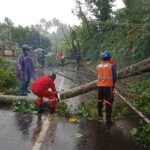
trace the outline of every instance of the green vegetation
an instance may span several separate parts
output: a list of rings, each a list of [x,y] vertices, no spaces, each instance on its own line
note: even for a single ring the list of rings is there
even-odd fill
[[[138,128],[135,128],[131,131],[132,135],[136,138],[136,140],[140,143],[148,150],[150,149],[150,124],[149,124],[142,126]]]
[[[80,50],[82,55],[88,60],[99,60],[101,52],[105,49],[110,50],[114,59],[118,62],[120,68],[130,65],[150,56],[150,51],[149,47],[150,41],[150,23],[149,25],[150,17],[149,11],[150,9],[150,2],[142,0],[134,0],[130,2],[129,0],[124,0],[126,7],[116,11],[112,11],[112,4],[113,0],[96,0],[98,1],[90,0],[85,0],[81,2],[80,0],[76,0],[76,7],[73,12],[81,20],[81,24],[72,28],[71,32],[67,36],[68,40],[71,46],[72,51]],[[90,18],[87,14],[92,14],[95,19]]]
[[[54,55],[50,57],[46,57],[46,60],[45,65],[49,67],[56,66],[61,62],[58,63],[56,60],[55,56]]]
[[[60,101],[57,107],[57,109],[56,111],[59,116],[67,117],[71,115],[76,115],[81,118],[84,118],[92,120],[97,120],[99,119],[97,109],[97,104],[96,100],[94,100],[90,102],[82,102],[75,110],[71,111],[70,109],[64,101]],[[35,102],[31,102],[24,100],[18,100],[13,103],[12,108],[14,111],[21,112],[28,112],[33,113],[31,112],[37,111],[37,106]],[[47,101],[43,105],[43,110],[44,112],[48,111],[47,107],[49,106]],[[116,112],[114,113],[113,114],[113,118],[117,117],[118,114]],[[123,108],[123,107],[120,107],[122,105],[120,103],[119,105],[120,108]],[[124,112],[124,110],[121,111],[121,109],[120,110],[119,112]],[[119,107],[116,107],[115,106],[114,110],[117,108]]]
[[[117,119],[121,118],[123,116],[121,115],[128,116],[130,113],[128,106],[124,103],[121,102],[123,101],[118,101],[118,100],[114,102],[113,107],[112,118]]]
[[[10,19],[6,17],[4,23],[0,23],[0,42],[2,43],[11,50],[12,49],[16,49],[19,53],[19,48],[25,43],[33,46],[32,49],[37,49],[35,48],[41,47],[45,49],[50,50],[51,44],[51,43],[48,37],[43,33],[39,32],[36,26],[27,27],[23,27],[19,25],[18,27],[14,26],[14,24]],[[12,45],[15,45],[15,47],[12,47]],[[9,46],[10,44],[10,48]]]
[[[143,114],[149,117],[150,115],[150,102],[149,104],[150,96],[150,79],[149,79],[142,81],[140,83],[140,81],[134,84],[130,85],[129,86],[128,88],[133,91],[133,92],[138,94],[138,96],[134,98],[133,98],[129,101],[142,112],[143,112]]]
[[[150,118],[150,101],[149,103],[150,97],[150,79],[144,79],[144,80],[136,82],[135,84],[130,84],[128,87],[132,92],[137,94],[137,96],[132,98],[130,101],[132,104],[146,116],[149,118]],[[134,137],[135,137],[138,142],[142,144],[145,148],[149,149],[150,147],[150,124],[149,124],[136,128],[134,128],[131,132]]]
[[[74,114],[80,117],[92,120],[98,120],[99,116],[98,118],[97,105],[96,100],[94,100],[90,102],[83,102],[77,107],[79,108],[77,108],[73,111],[73,115]]]
[[[17,100],[19,101],[15,101],[12,105],[12,106],[13,111],[22,112],[26,112],[24,113],[36,111],[37,110],[37,106],[36,106],[35,102],[29,102],[25,100]]]
[[[15,63],[6,59],[5,59],[1,57],[0,58],[0,90],[3,92],[7,92],[4,94],[13,94],[17,88],[18,83],[16,79],[15,67]]]
[[[59,116],[68,117],[70,115],[70,111],[67,105],[64,101],[60,101],[58,104],[56,112],[57,112]]]
[[[37,111],[37,106],[35,102],[33,101],[32,103],[30,100],[30,102],[26,100],[21,99],[16,101],[12,104],[12,107],[13,111],[19,112],[23,112],[28,113],[26,112],[31,113],[36,113]],[[58,115],[61,116],[65,117],[69,116],[70,113],[68,107],[67,109],[67,105],[64,101],[60,101],[57,107],[57,111],[56,109]],[[49,102],[45,102],[44,104],[43,102],[43,112],[47,112],[49,111],[48,106],[49,106]]]
[[[84,118],[92,120],[99,120],[99,118],[97,108],[97,100],[96,99],[89,102],[83,102],[73,111],[73,115],[74,114],[82,118]],[[118,119],[123,115],[129,115],[129,110],[127,106],[120,101],[118,101],[114,103],[113,107],[112,118],[114,119]]]

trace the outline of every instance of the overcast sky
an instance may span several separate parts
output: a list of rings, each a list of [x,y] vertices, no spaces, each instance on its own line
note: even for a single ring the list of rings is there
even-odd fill
[[[16,25],[20,25],[25,26],[39,23],[41,18],[45,18],[46,20],[50,20],[55,17],[56,18],[60,20],[61,22],[72,25],[74,24],[78,25],[79,23],[79,21],[76,16],[74,16],[71,12],[71,11],[75,6],[75,0],[0,0],[1,7],[0,10],[0,22],[3,22],[5,17],[7,17],[11,19],[14,23]],[[122,2],[122,0],[116,0],[116,1],[117,8],[120,8],[124,6]]]

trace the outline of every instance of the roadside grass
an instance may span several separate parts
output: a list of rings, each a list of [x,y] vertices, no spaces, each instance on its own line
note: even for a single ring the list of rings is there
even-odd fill
[[[141,144],[142,144],[145,149],[149,150],[150,148],[150,124],[146,124],[146,125],[141,126],[137,128],[133,128],[131,132],[131,134],[135,137],[136,141],[137,141]]]
[[[129,101],[133,104],[133,105],[147,117],[150,119],[150,79],[146,79],[146,80],[141,81],[134,84],[129,85],[128,88],[133,91],[139,95],[140,96],[134,97]],[[133,128],[131,132],[134,137],[135,137],[137,141],[143,145],[146,149],[150,149],[150,124],[145,124],[147,125],[143,125],[137,128]]]
[[[15,94],[18,89],[19,85],[19,84],[16,78],[15,67],[16,69],[16,63],[7,59],[3,57],[0,57],[0,91],[3,93],[8,95]]]

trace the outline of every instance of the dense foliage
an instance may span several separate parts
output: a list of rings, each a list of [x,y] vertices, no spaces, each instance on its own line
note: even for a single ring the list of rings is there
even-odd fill
[[[135,137],[138,142],[139,142],[148,150],[150,149],[150,124],[146,124],[148,125],[144,125],[138,128],[134,128],[131,132],[134,137]]]
[[[41,47],[45,49],[50,50],[51,46],[51,44],[50,40],[47,36],[40,33],[34,26],[28,27],[23,27],[19,25],[18,27],[14,26],[13,22],[8,18],[6,16],[4,23],[0,23],[0,43],[1,43],[11,50],[13,49],[17,49],[18,50],[22,45],[22,44],[26,43],[27,44],[32,45],[32,48],[35,49],[39,47]]]
[[[118,62],[120,68],[124,67],[139,61],[150,56],[150,50],[149,46],[150,42],[150,23],[149,25],[150,17],[149,13],[150,9],[150,1],[138,0],[131,1],[129,0],[124,0],[126,7],[116,11],[112,11],[112,1],[100,0],[96,1],[92,0],[83,0],[86,2],[84,3],[77,0],[76,5],[74,12],[79,18],[83,22],[78,26],[74,27],[75,37],[68,35],[70,37],[70,41],[74,40],[74,43],[78,43],[77,47],[79,46],[80,50],[84,57],[94,60],[96,59],[100,59],[100,55],[103,50],[106,49],[111,51],[112,55]],[[107,13],[107,17],[105,16]],[[87,7],[87,9],[84,8]]]
[[[150,102],[149,104],[150,96],[150,79],[146,79],[143,81],[136,82],[135,84],[128,85],[130,86],[128,87],[132,92],[137,94],[137,96],[132,98],[130,101],[130,102],[142,112],[143,112],[143,114],[150,118]]]
[[[14,89],[14,87],[18,84],[16,78],[15,67],[15,63],[13,61],[9,61],[5,59],[0,57],[0,87],[1,91],[8,91],[10,89]]]

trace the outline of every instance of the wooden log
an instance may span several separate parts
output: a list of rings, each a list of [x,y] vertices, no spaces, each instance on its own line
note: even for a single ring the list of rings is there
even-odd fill
[[[147,72],[150,72],[150,58],[149,58],[147,59],[146,59],[140,62],[133,65],[127,67],[123,69],[118,72],[118,80],[120,80],[133,76]],[[62,92],[60,95],[61,98],[64,99],[70,98],[76,96],[83,94],[84,94],[93,90],[97,89],[97,80],[91,82],[78,87],[71,89],[67,91]]]
[[[8,95],[0,95],[0,103],[7,104],[11,104],[15,101],[19,100],[23,99],[21,100],[33,101],[37,98],[34,96],[22,96]]]
[[[140,62],[130,66],[123,69],[118,72],[118,80],[120,80],[133,76],[147,72],[150,72],[150,58],[146,59]],[[63,92],[61,93],[60,94],[61,99],[66,99],[80,95],[84,94],[93,90],[97,89],[97,85],[96,84],[97,80],[90,82],[86,84],[80,86]],[[20,96],[4,95],[0,95],[0,102],[7,103],[11,103],[16,100],[21,99],[27,99],[25,100],[31,101],[35,100],[35,97],[28,96],[24,97],[26,96]]]

